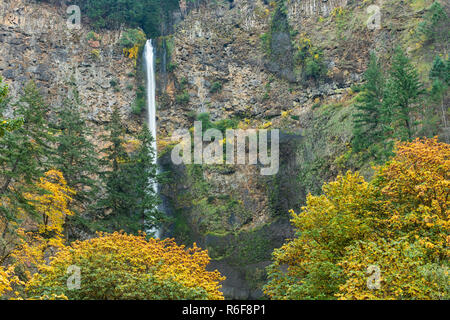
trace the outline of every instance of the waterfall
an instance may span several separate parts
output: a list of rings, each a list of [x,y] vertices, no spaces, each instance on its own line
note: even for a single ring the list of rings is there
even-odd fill
[[[154,61],[154,49],[152,44],[152,40],[147,40],[144,50],[144,61],[146,73],[146,79],[147,83],[146,87],[147,91],[147,122],[149,130],[152,135],[153,139],[152,147],[154,151],[154,165],[157,161],[157,154],[156,131],[156,100],[155,96],[156,86],[155,80]],[[159,229],[153,228],[148,231],[155,233],[155,237],[159,238],[161,233]],[[156,182],[152,182],[155,193],[158,192],[158,186]]]

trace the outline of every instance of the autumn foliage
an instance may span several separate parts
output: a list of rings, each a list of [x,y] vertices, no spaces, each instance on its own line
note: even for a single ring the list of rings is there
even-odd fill
[[[439,142],[435,139],[418,139],[410,143],[397,144],[395,158],[377,169],[373,178],[369,183],[357,173],[350,172],[323,186],[323,194],[319,196],[308,196],[306,205],[299,214],[292,212],[292,221],[297,231],[297,237],[274,252],[274,263],[268,268],[269,280],[264,292],[273,299],[446,299],[450,298],[449,283],[449,208],[450,145]],[[369,266],[376,266],[379,270],[379,277],[375,278]],[[379,286],[369,285],[371,281]]]
[[[171,239],[161,240],[151,238],[147,240],[145,235],[134,236],[116,232],[112,234],[99,233],[97,238],[84,241],[77,241],[59,251],[52,259],[49,265],[42,265],[38,271],[27,285],[27,293],[30,297],[53,296],[64,296],[71,299],[223,299],[219,283],[223,278],[218,271],[207,271],[206,267],[210,260],[206,251],[202,250],[195,245],[188,249],[183,246],[179,246]],[[67,283],[70,275],[67,271],[70,266],[76,266],[80,268],[80,289],[72,290],[68,288]]]
[[[0,267],[0,297],[17,299],[223,299],[219,283],[224,279],[218,271],[207,271],[206,267],[210,260],[207,251],[199,249],[194,243],[192,249],[177,245],[173,239],[160,240],[151,238],[147,239],[145,234],[137,236],[117,232],[112,234],[99,233],[97,237],[89,240],[73,242],[70,246],[66,246],[63,231],[65,218],[74,214],[69,208],[74,191],[68,187],[61,171],[49,170],[37,183],[36,193],[28,193],[24,196],[40,217],[37,222],[28,218],[26,212],[20,212],[24,223],[16,230],[20,240],[10,254],[10,263],[8,267]],[[80,288],[75,290],[68,285],[70,274],[69,269],[74,266],[80,269]]]
[[[39,231],[43,233],[52,231],[58,234],[61,234],[63,230],[63,225],[66,217],[74,214],[69,208],[69,204],[75,191],[68,187],[65,179],[60,171],[54,170],[49,170],[41,178],[37,186],[42,192],[38,194],[26,194],[25,197],[35,208],[36,212],[41,216],[42,220]]]

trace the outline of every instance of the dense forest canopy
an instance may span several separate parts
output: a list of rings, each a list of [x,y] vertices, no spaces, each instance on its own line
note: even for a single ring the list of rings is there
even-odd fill
[[[153,38],[161,35],[161,24],[167,21],[170,12],[178,8],[179,0],[75,0],[72,4],[78,5],[81,9],[81,13],[87,15],[90,23],[94,28],[101,29],[115,29],[124,26],[135,28],[141,27],[149,38]],[[47,0],[38,0],[41,1],[49,1]]]

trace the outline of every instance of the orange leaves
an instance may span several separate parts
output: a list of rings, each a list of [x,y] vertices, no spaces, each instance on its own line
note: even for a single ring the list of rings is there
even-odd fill
[[[378,168],[374,182],[380,190],[385,199],[389,199],[390,208],[397,210],[397,215],[391,215],[388,210],[386,214],[391,226],[405,233],[411,237],[417,235],[421,238],[427,238],[427,247],[438,256],[449,255],[446,246],[446,236],[450,230],[449,218],[450,210],[450,201],[449,197],[450,189],[450,145],[438,142],[437,138],[431,139],[417,139],[410,143],[399,143],[396,147],[396,156],[383,167]]]
[[[68,205],[72,199],[72,197],[75,193],[75,191],[67,186],[66,182],[61,172],[54,170],[50,170],[41,178],[38,187],[44,191],[42,194],[35,195],[31,194],[26,194],[25,197],[34,206],[36,210],[43,218],[43,224],[40,225],[40,232],[54,231],[60,234],[63,230],[63,226],[66,216],[70,216],[74,213],[68,209]]]
[[[298,215],[291,211],[298,236],[274,252],[274,263],[268,268],[269,282],[264,291],[272,298],[281,299],[339,298],[344,299],[408,299],[447,298],[450,294],[448,290],[449,222],[449,194],[450,146],[435,139],[417,139],[410,143],[397,143],[395,157],[383,166],[376,169],[373,181],[367,182],[357,173],[350,172],[323,186],[323,194],[319,196],[308,195],[306,205]],[[375,266],[380,269],[381,289],[373,290],[367,284],[369,266]]]
[[[55,294],[65,294],[70,298],[95,299],[124,299],[128,298],[141,299],[200,298],[215,299],[223,299],[219,283],[223,278],[218,271],[207,271],[206,267],[209,263],[210,259],[206,251],[202,250],[195,245],[191,248],[187,249],[176,244],[173,239],[160,240],[151,238],[147,240],[144,235],[136,236],[117,232],[112,234],[99,233],[97,238],[84,241],[76,241],[56,254],[47,268],[33,278],[29,286],[29,291],[37,293],[41,287],[55,287]],[[66,291],[64,279],[66,270],[71,264],[81,267],[82,285],[81,291],[74,292]],[[102,286],[104,291],[99,291],[95,289],[97,285]],[[154,291],[159,287],[164,289]]]

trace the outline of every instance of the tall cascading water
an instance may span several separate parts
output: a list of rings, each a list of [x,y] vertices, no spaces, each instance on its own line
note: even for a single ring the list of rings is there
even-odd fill
[[[154,53],[154,49],[152,44],[152,40],[147,40],[144,50],[144,63],[146,72],[147,90],[147,109],[148,113],[147,118],[149,131],[152,134],[153,140],[152,146],[154,151],[154,164],[156,164],[157,160],[156,126],[156,84],[155,80],[154,59],[155,55]],[[159,229],[154,228],[147,231],[154,232],[156,238],[160,237],[161,233]],[[158,186],[156,182],[153,182],[153,188],[155,192],[158,192]]]

